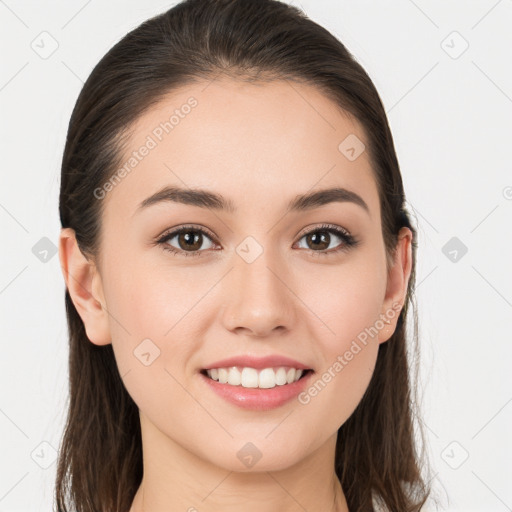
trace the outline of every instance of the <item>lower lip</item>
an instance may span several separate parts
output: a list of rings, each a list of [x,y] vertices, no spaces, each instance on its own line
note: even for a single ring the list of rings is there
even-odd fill
[[[304,390],[313,374],[311,370],[304,377],[291,384],[282,385],[267,389],[253,388],[245,388],[241,386],[234,386],[227,384],[223,384],[206,376],[201,373],[199,375],[213,391],[226,400],[242,408],[251,410],[262,411],[274,409],[283,405],[291,400]]]

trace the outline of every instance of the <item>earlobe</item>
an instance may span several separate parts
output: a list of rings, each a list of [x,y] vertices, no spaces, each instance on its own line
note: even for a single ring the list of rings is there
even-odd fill
[[[86,258],[80,250],[77,243],[74,230],[70,228],[63,228],[60,233],[59,242],[59,254],[60,264],[67,288],[74,305],[84,324],[87,336],[91,342],[97,345],[106,345],[111,343],[111,339],[108,318],[102,284],[100,275],[94,263]]]
[[[386,293],[381,314],[381,316],[384,320],[384,324],[383,328],[379,330],[379,344],[387,341],[395,332],[399,316],[406,299],[408,285],[412,268],[412,247],[413,235],[411,229],[404,227],[399,230],[398,239],[393,264],[388,274]]]

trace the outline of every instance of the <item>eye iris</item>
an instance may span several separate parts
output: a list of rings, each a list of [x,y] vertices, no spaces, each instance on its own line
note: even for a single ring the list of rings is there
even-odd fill
[[[324,250],[329,247],[330,235],[325,231],[318,231],[308,235],[307,238],[308,242],[313,240],[313,247],[314,249],[315,245],[319,243],[325,245],[325,248],[324,246],[320,247],[320,250]],[[317,248],[319,248],[319,245],[316,245],[316,249]],[[327,243],[326,241],[327,238]]]
[[[180,247],[181,248],[187,251],[197,250],[201,247],[202,243],[202,234],[192,231],[187,231],[179,234],[178,239]],[[182,241],[185,241],[185,244],[182,244]]]

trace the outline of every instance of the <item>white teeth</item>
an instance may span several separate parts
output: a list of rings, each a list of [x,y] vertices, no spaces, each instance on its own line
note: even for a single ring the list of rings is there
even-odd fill
[[[276,374],[275,380],[277,385],[283,385],[287,383],[286,375],[286,371],[285,368],[281,368],[283,367],[279,368]]]
[[[272,388],[276,386],[276,378],[274,370],[271,368],[267,368],[260,371],[259,375],[258,382],[260,388]]]
[[[236,386],[241,384],[241,374],[239,370],[235,367],[233,367],[229,369],[228,380],[227,382],[231,385]]]
[[[266,368],[259,371],[253,368],[247,367],[242,368],[238,367],[211,369],[206,371],[207,375],[214,380],[216,380],[220,383],[249,388],[256,388],[267,389],[292,383],[298,381],[304,370],[284,367],[272,368]]]
[[[218,371],[219,382],[222,383],[227,383],[228,381],[228,370],[224,368],[220,368]]]
[[[258,373],[256,369],[246,367],[242,369],[241,380],[241,386],[248,388],[254,388],[258,387]]]

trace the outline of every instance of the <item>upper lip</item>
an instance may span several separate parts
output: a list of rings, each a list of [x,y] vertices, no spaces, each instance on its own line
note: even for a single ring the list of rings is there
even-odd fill
[[[258,369],[286,366],[305,370],[310,369],[309,367],[293,359],[284,356],[276,355],[270,355],[263,357],[256,357],[244,355],[241,355],[217,361],[210,364],[203,369],[224,368],[236,366],[243,367],[248,367]]]

